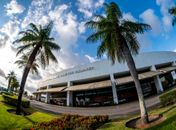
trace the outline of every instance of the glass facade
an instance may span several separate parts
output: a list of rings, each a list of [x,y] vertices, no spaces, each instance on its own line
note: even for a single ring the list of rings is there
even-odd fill
[[[118,86],[117,87],[117,93],[119,101],[119,103],[122,103],[136,100],[138,99],[136,89],[134,84],[133,82],[131,83],[126,84]],[[142,80],[140,81],[143,93],[145,97],[152,95],[157,93],[156,90],[155,84],[153,78],[149,78],[149,79]]]
[[[172,72],[167,72],[169,73],[166,73],[162,75],[160,75],[160,77],[163,87],[164,90],[166,90],[170,88],[174,85],[175,85],[175,80],[173,79]]]
[[[111,85],[110,87],[101,89],[92,90],[82,91],[74,92],[73,95],[73,102],[74,104],[72,105],[77,106],[99,106],[112,105],[113,103],[112,89]]]
[[[66,92],[61,92],[59,93],[51,93],[50,98],[50,103],[52,104],[56,104],[62,106],[66,106]]]

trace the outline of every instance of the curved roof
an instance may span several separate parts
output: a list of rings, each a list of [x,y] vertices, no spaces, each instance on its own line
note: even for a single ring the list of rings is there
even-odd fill
[[[97,62],[82,65],[76,66],[73,68],[67,69],[59,72],[55,74],[55,76],[50,79],[43,81],[39,84],[39,88],[40,87],[48,85],[52,85],[56,84],[65,83],[69,81],[77,81],[81,80],[86,79],[97,77],[105,76],[109,76],[109,74],[117,73],[121,73],[129,70],[126,64],[127,63],[120,63],[116,62],[113,66],[112,63],[110,60],[103,60],[101,61],[95,61]],[[148,67],[150,67],[153,65],[157,65],[170,62],[176,61],[176,52],[162,51],[160,52],[152,52],[140,53],[139,55],[135,56],[134,55],[134,59],[137,69]]]

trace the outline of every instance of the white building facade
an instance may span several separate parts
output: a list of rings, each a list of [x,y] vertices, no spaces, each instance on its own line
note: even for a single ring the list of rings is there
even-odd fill
[[[33,93],[36,95],[36,100],[41,100],[42,95],[45,95],[45,102],[54,104],[72,106],[100,106],[117,104],[134,100],[137,100],[137,95],[134,83],[126,63],[118,63],[113,64],[108,60],[104,60],[88,64],[78,66],[59,72],[38,84],[38,88],[36,92]],[[160,93],[174,86],[175,84],[176,57],[176,52],[148,52],[146,53],[142,53],[134,57],[135,64],[138,71],[139,79],[142,87],[143,93],[145,97],[159,93]]]

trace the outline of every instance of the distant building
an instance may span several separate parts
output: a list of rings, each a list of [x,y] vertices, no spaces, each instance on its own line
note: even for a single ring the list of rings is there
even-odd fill
[[[47,97],[44,99],[46,103],[51,103],[60,105],[75,106],[99,106],[117,104],[127,102],[134,100],[137,100],[137,94],[133,80],[130,75],[129,70],[126,64],[115,63],[113,66],[110,60],[104,60],[88,64],[77,66],[57,73],[52,77],[48,77],[48,80],[43,81],[37,86],[39,87],[36,92],[33,93],[36,95],[36,100],[42,100],[41,97]],[[142,53],[134,57],[135,63],[138,71],[139,77],[140,82],[142,87],[143,93],[145,97],[159,93],[160,93],[174,86],[175,84],[176,57],[176,52],[149,52],[147,53]]]

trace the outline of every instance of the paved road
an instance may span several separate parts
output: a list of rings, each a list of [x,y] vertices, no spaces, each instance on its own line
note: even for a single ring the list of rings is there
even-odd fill
[[[112,118],[125,117],[129,115],[134,114],[140,113],[139,112],[139,106],[138,101],[130,102],[131,103],[120,104],[115,106],[97,107],[67,107],[55,105],[49,104],[44,103],[36,101],[31,101],[32,108],[33,107],[50,113],[59,114],[65,114],[63,113],[71,114],[88,115],[109,115],[112,120]],[[151,97],[150,97],[145,100],[147,108],[151,108],[158,105],[159,103],[159,97],[157,96],[153,96]]]

